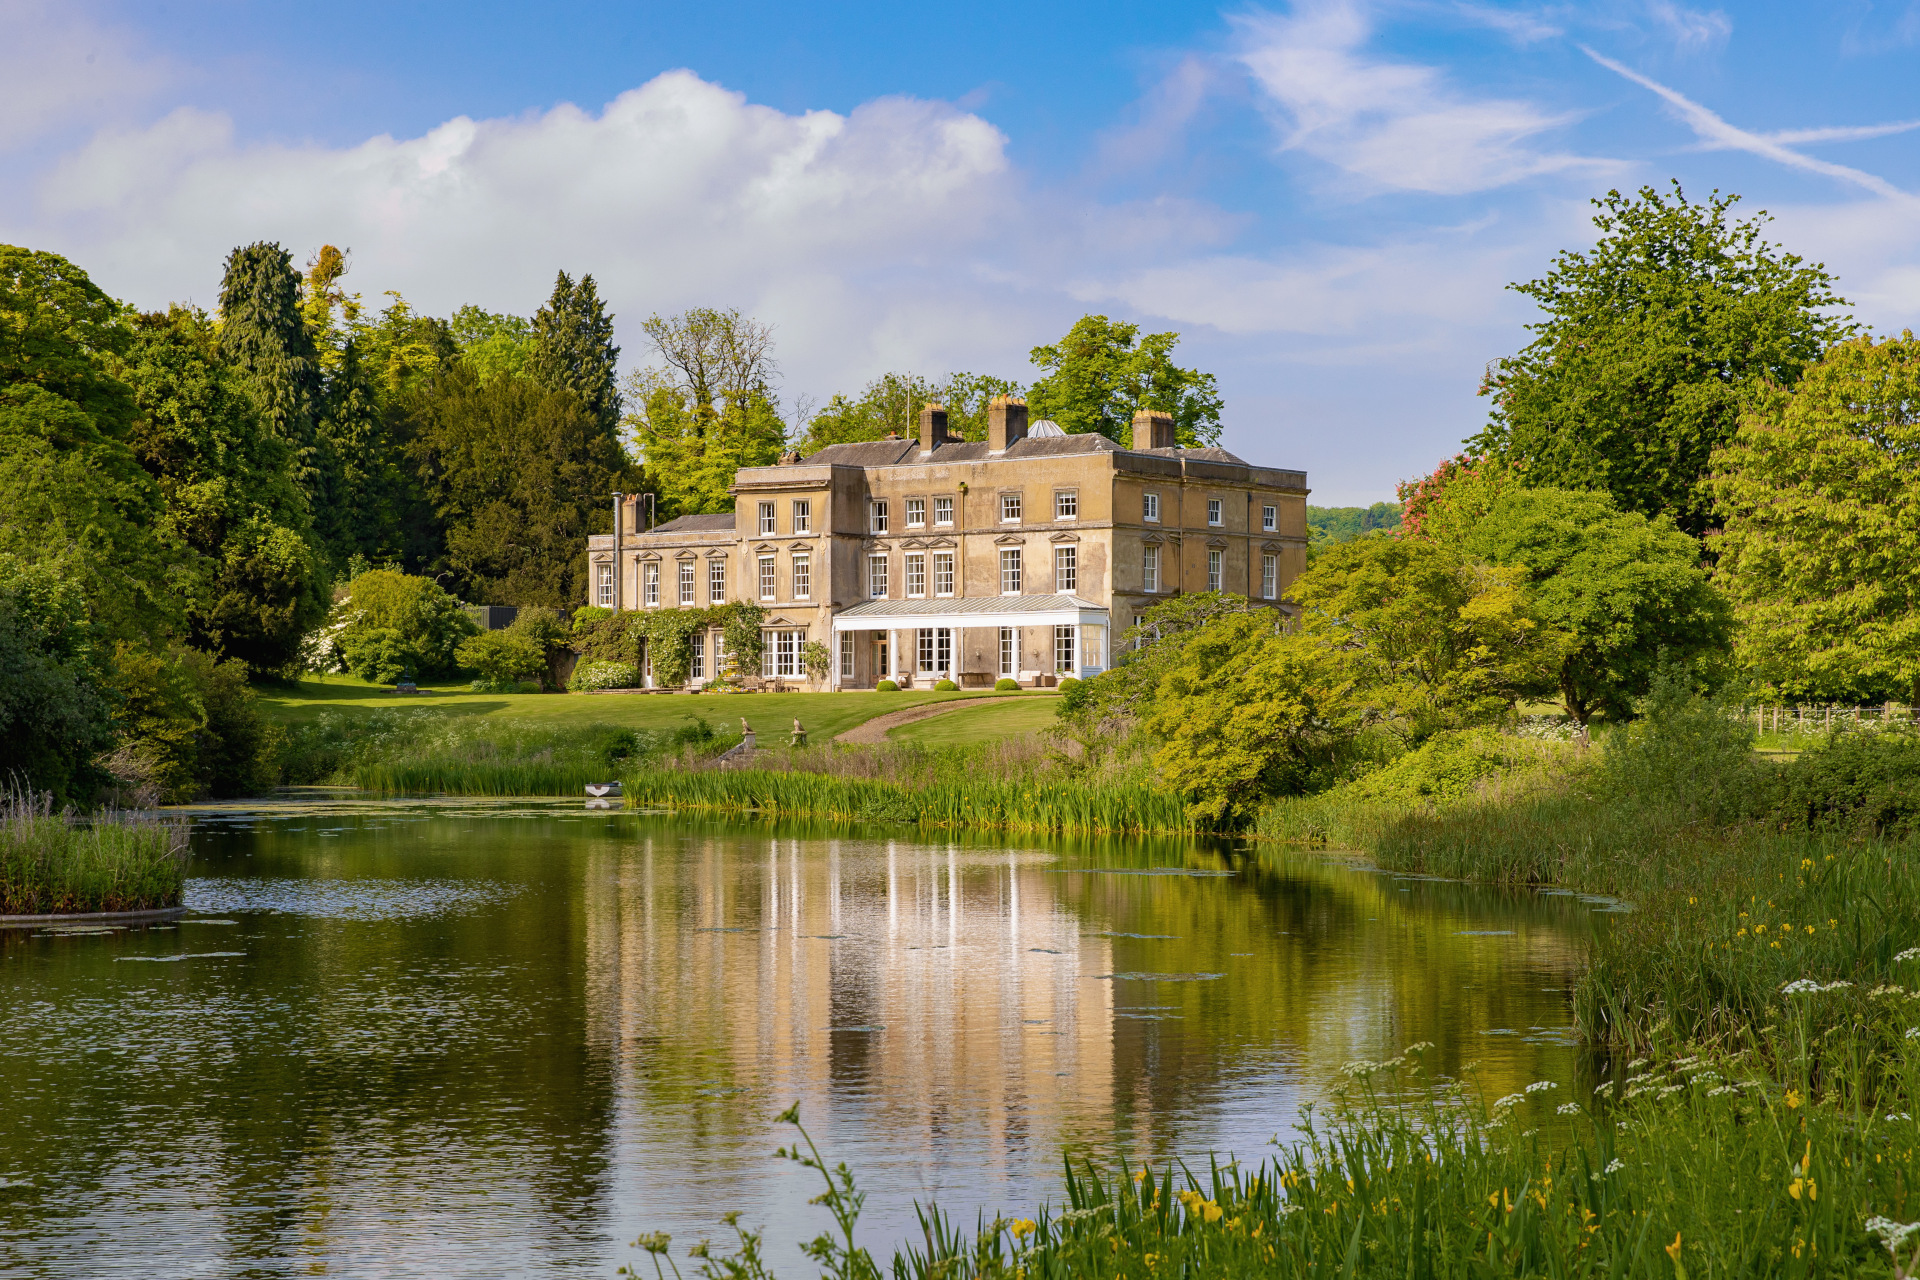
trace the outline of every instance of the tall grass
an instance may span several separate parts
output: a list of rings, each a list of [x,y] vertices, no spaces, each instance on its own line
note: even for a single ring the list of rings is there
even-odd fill
[[[1920,1206],[1920,1149],[1910,1120],[1839,1101],[1820,1102],[1801,1089],[1755,1073],[1739,1058],[1680,1057],[1639,1071],[1595,1098],[1574,1098],[1544,1082],[1491,1102],[1458,1083],[1423,1074],[1417,1045],[1394,1061],[1349,1065],[1350,1088],[1265,1161],[1108,1168],[1068,1160],[1064,1199],[1017,1220],[1000,1216],[963,1230],[937,1205],[920,1210],[920,1239],[882,1262],[853,1243],[861,1192],[845,1165],[830,1169],[811,1144],[781,1153],[821,1172],[836,1227],[808,1249],[829,1276],[941,1280],[1139,1277],[1418,1277],[1433,1280],[1503,1277],[1851,1276],[1897,1274],[1889,1245]],[[739,1244],[731,1258],[696,1249],[700,1276],[765,1278],[760,1233],[735,1226]],[[1920,1054],[1907,1046],[1897,1062],[1909,1095],[1920,1074]],[[657,1234],[638,1242],[659,1259],[671,1243]],[[1909,1238],[1900,1250],[1909,1275],[1919,1241]]]
[[[783,817],[809,817],[851,822],[899,822],[937,829],[972,828],[1072,834],[1117,833],[1190,833],[1195,829],[1180,798],[1141,786],[1053,779],[1023,782],[971,777],[947,778],[909,784],[856,776],[754,769],[695,771],[647,768],[625,776],[625,793],[628,806]]]
[[[106,813],[85,821],[51,811],[51,798],[14,789],[0,794],[0,916],[130,911],[177,906],[181,901],[187,855],[185,824],[137,819],[126,814]]]

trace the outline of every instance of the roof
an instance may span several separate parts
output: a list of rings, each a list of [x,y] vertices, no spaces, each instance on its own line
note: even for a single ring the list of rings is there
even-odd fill
[[[994,457],[1013,459],[1133,452],[1175,459],[1185,458],[1246,466],[1250,464],[1218,446],[1198,449],[1169,448],[1132,451],[1097,433],[1027,435],[998,455],[991,454],[986,441],[950,441],[937,446],[929,458],[922,456],[917,438],[836,444],[825,447],[803,459],[805,464],[831,464],[870,467],[977,461]]]
[[[711,514],[695,514],[681,515],[646,532],[653,534],[711,532],[732,532],[736,525],[736,517],[732,512]]]
[[[1075,595],[1050,595],[872,600],[840,611],[835,617],[846,619],[875,619],[927,617],[932,616],[1034,614],[1087,610],[1105,612],[1104,607]]]

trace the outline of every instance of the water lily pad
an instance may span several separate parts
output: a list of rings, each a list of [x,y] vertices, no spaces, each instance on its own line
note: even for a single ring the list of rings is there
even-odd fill
[[[195,958],[243,957],[248,953],[238,952],[213,952],[211,953],[181,953],[163,956],[123,956],[115,957],[116,961],[133,961],[162,963],[175,962]]]

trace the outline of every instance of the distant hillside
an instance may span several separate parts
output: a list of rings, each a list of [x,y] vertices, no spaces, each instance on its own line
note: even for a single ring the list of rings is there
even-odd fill
[[[1373,530],[1398,528],[1402,509],[1396,504],[1378,502],[1369,507],[1307,507],[1307,521],[1313,543],[1334,543],[1347,541]]]

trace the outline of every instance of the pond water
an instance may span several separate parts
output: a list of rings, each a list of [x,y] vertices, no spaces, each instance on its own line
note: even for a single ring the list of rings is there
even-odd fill
[[[199,814],[188,918],[156,927],[0,929],[0,1274],[39,1276],[606,1276],[638,1256],[627,1245],[641,1231],[672,1231],[678,1256],[732,1208],[760,1226],[782,1277],[811,1276],[794,1243],[826,1226],[811,1174],[770,1157],[794,1132],[773,1118],[792,1102],[829,1158],[848,1160],[871,1193],[862,1233],[878,1249],[907,1236],[916,1200],[936,1199],[964,1222],[1057,1195],[1062,1150],[1142,1157],[1262,1156],[1349,1062],[1432,1041],[1431,1062],[1501,1093],[1580,1073],[1565,990],[1600,903],[1386,875],[1339,859],[1178,842],[896,837],[713,823],[543,801],[375,802],[328,800]]]

